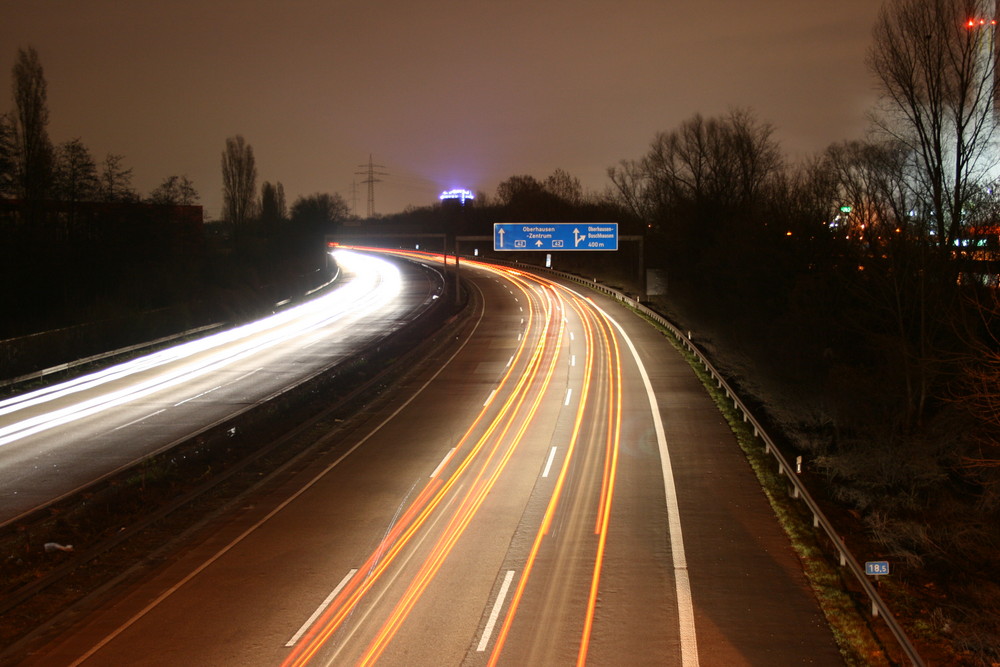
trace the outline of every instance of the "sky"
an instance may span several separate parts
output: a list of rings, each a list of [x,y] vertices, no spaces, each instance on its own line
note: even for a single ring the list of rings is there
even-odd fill
[[[541,180],[560,167],[579,179],[587,191],[601,192],[608,186],[607,167],[643,156],[657,132],[669,132],[697,113],[710,118],[744,107],[775,128],[775,137],[790,161],[806,159],[835,142],[863,137],[877,94],[865,62],[879,0],[438,0],[331,0],[241,1],[0,0],[0,91],[0,111],[12,111],[11,71],[19,48],[36,48],[48,83],[49,136],[57,144],[79,137],[99,162],[109,153],[122,155],[142,196],[173,174],[189,176],[209,217],[219,217],[222,199],[221,156],[227,138],[241,133],[254,150],[259,182],[282,182],[288,200],[318,192],[338,192],[362,215],[366,213],[368,159],[376,165],[375,213],[386,214],[435,203],[441,190],[462,187],[493,194],[498,183],[515,174],[530,174]]]

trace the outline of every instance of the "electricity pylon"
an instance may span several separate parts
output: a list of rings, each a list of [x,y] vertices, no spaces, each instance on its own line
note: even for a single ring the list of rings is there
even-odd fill
[[[372,218],[374,214],[374,184],[382,181],[375,176],[387,176],[387,172],[376,171],[376,168],[381,169],[386,169],[383,165],[373,164],[371,153],[367,165],[359,165],[359,168],[366,170],[364,171],[355,172],[356,175],[366,176],[366,178],[360,182],[368,185],[367,198],[367,218]]]

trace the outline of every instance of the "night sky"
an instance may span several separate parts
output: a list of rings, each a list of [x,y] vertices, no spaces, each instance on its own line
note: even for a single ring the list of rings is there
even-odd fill
[[[604,190],[608,166],[643,155],[656,132],[672,130],[694,114],[719,115],[734,107],[747,107],[776,128],[776,136],[789,159],[803,159],[836,141],[862,137],[874,98],[874,82],[864,63],[880,2],[873,0],[717,0],[706,2],[674,0],[424,0],[161,1],[157,2],[0,0],[0,110],[13,111],[10,74],[19,46],[37,49],[48,81],[49,135],[54,144],[79,137],[99,162],[108,152],[122,154],[134,173],[133,184],[144,196],[167,176],[186,174],[194,183],[209,216],[218,217],[221,203],[221,155],[226,137],[241,133],[254,148],[260,181],[283,182],[289,205],[300,194],[337,191],[352,204],[351,181],[357,181],[357,211],[364,214],[367,194],[356,173],[371,155],[386,174],[375,189],[375,211],[384,214],[433,203],[441,190],[460,186],[492,194],[500,181],[516,173],[542,178],[561,167],[580,179],[587,190]]]

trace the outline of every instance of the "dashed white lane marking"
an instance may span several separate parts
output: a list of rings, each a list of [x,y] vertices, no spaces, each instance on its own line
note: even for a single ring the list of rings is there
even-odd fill
[[[557,447],[553,446],[542,474],[542,477],[547,477],[550,471],[556,453]]]
[[[145,416],[139,418],[130,422],[117,427],[112,430],[116,431],[138,423],[157,415],[165,411],[165,409],[161,409],[156,411]]]
[[[515,572],[514,570],[508,570],[505,576],[504,581],[501,587],[480,641],[477,647],[477,652],[481,652],[485,651],[502,607]]]
[[[312,624],[325,610],[354,575],[359,570],[355,569],[351,569],[338,585],[317,608],[313,613],[293,636],[285,645],[285,647],[293,647]]]
[[[442,459],[439,464],[431,474],[430,477],[432,478],[436,477],[449,459],[452,455],[455,450],[454,446],[449,451]]]

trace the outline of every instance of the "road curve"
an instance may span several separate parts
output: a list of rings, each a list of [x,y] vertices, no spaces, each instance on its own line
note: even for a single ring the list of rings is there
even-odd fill
[[[34,654],[25,664],[271,665],[344,664],[426,665],[549,664],[637,665],[840,664],[839,655],[795,558],[726,425],[689,368],[660,334],[630,313],[602,299],[529,274],[468,262],[463,270],[474,297],[475,311],[451,348],[413,373],[392,399],[344,427],[330,456],[218,523],[152,577],[91,614],[57,641]]]
[[[358,348],[395,330],[439,294],[440,287],[408,263],[400,264],[346,252],[337,253],[342,275],[336,287],[311,300],[252,323],[153,353],[85,376],[0,401],[0,526],[190,436],[209,424],[220,422],[351,355]]]

